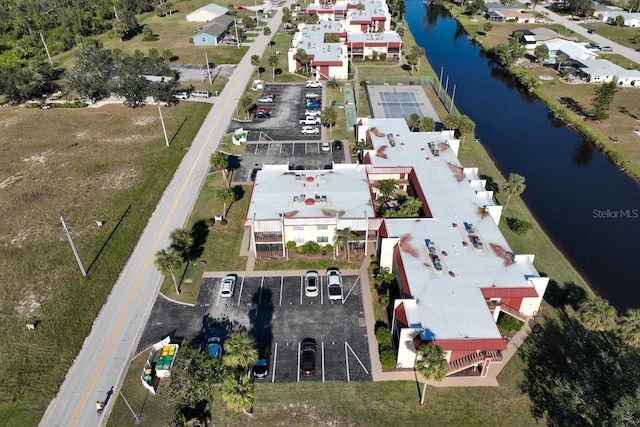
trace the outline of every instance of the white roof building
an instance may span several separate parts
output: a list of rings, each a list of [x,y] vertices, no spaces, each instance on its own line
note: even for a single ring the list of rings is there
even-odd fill
[[[549,51],[549,62],[554,63],[559,53],[563,53],[570,59],[579,61],[596,59],[598,55],[596,52],[580,44],[567,41],[559,41],[557,42],[552,42],[546,43]]]
[[[495,323],[501,311],[522,319],[537,312],[548,283],[548,278],[540,277],[533,265],[534,255],[515,255],[498,228],[502,207],[494,204],[491,191],[485,190],[485,181],[478,177],[476,168],[463,168],[457,158],[458,142],[451,131],[421,133],[410,131],[404,119],[361,119],[358,125],[358,138],[366,140],[373,148],[364,157],[372,189],[378,180],[393,178],[422,200],[425,218],[385,219],[380,232],[380,266],[390,268],[395,274],[401,288],[401,298],[395,300],[393,330],[398,350],[397,362],[399,367],[413,367],[416,347],[423,341],[433,342],[448,352],[450,374],[481,364],[483,375],[490,364],[501,360],[501,353],[506,347]]]
[[[605,83],[613,81],[617,75],[626,70],[621,67],[605,59],[593,59],[591,60],[583,60],[579,62],[584,66],[580,68],[580,73],[584,75],[587,81],[593,83]]]
[[[186,16],[186,22],[208,22],[212,20],[217,17],[227,14],[229,10],[225,8],[214,3],[211,3],[192,12]]]

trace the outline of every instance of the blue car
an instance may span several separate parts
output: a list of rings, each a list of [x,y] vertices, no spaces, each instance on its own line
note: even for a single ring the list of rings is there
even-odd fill
[[[208,346],[209,355],[220,360],[221,360],[222,356],[222,350],[221,339],[218,337],[209,337],[207,341],[207,348]]]
[[[305,106],[306,106],[307,109],[320,108],[321,106],[322,105],[318,102],[307,102]]]

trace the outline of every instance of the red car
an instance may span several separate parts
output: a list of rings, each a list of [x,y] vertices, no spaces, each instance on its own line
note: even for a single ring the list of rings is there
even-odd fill
[[[273,93],[263,93],[261,97],[267,97],[273,99],[277,98],[275,97],[277,96]]]
[[[257,113],[261,113],[270,114],[270,110],[268,108],[260,107],[256,107],[252,112],[253,114]]]

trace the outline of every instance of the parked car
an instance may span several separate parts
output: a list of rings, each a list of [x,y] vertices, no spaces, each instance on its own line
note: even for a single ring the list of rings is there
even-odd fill
[[[209,352],[209,355],[220,360],[222,359],[222,351],[221,338],[219,337],[209,337],[207,340],[207,348]]]
[[[600,49],[600,51],[608,52],[613,51],[613,48],[610,46],[602,46]]]
[[[227,39],[225,43],[228,45],[237,45],[239,44],[238,40],[234,38]]]
[[[299,124],[304,125],[312,125],[321,124],[321,117],[317,116],[313,117],[314,116],[304,116],[306,117],[299,119]]]
[[[259,119],[271,118],[270,117],[270,113],[262,112],[264,111],[259,111],[254,114],[254,118]]]
[[[262,96],[256,100],[258,101],[256,102],[263,103],[273,103],[274,101],[274,99],[267,96]]]
[[[228,274],[223,278],[221,286],[220,296],[227,298],[233,296],[234,291],[237,278],[237,274]]]
[[[302,375],[315,375],[316,353],[316,343],[315,339],[311,338],[306,338],[302,340],[300,354],[300,371]]]
[[[321,107],[321,103],[318,101],[310,101],[305,104],[306,109],[316,109]]]
[[[190,96],[188,91],[186,90],[181,90],[177,91],[171,96],[175,99],[188,99]]]
[[[259,356],[259,358],[255,364],[251,369],[251,376],[255,379],[263,379],[267,377],[269,372],[270,348],[268,345],[264,350]]]
[[[329,300],[342,300],[342,282],[340,270],[336,268],[328,268],[326,274],[327,274],[327,278],[328,294]]]
[[[305,115],[308,116],[321,116],[321,114],[322,114],[320,110],[312,109],[306,109],[305,111]]]
[[[205,90],[198,90],[191,92],[191,94],[192,97],[196,97],[209,98],[210,95],[209,91]]]
[[[276,96],[274,93],[264,93],[260,96],[265,97],[265,96],[271,98],[275,100]]]
[[[321,150],[324,152],[328,152],[331,151],[331,143],[328,141],[323,141],[321,146]]]
[[[305,96],[305,97],[307,100],[314,99],[318,99],[322,96],[320,94],[313,92],[315,93],[307,93]]]
[[[318,127],[308,126],[303,126],[301,130],[301,133],[306,135],[311,134],[318,134],[320,133],[320,129]]]
[[[343,146],[341,140],[336,140],[334,141],[333,142],[333,149],[336,150],[341,150]]]
[[[262,112],[263,113],[270,114],[270,110],[267,108],[261,107],[257,107],[251,112],[254,114]]]
[[[310,297],[314,297],[318,296],[319,292],[320,284],[320,278],[318,272],[311,270],[306,273],[304,278],[305,296]]]
[[[322,87],[322,83],[318,81],[313,80],[309,80],[305,83],[305,87],[308,88],[320,88]]]
[[[589,29],[588,32],[590,34],[595,34],[596,32],[597,31],[593,29]]]

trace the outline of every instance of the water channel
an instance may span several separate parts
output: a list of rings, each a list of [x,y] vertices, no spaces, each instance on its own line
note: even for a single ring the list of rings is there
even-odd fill
[[[594,291],[609,300],[620,311],[633,307],[640,307],[640,281],[636,275],[637,250],[636,245],[640,240],[640,186],[611,163],[573,130],[553,120],[544,104],[522,91],[487,58],[478,46],[469,41],[463,29],[442,7],[424,6],[421,0],[407,0],[406,5],[406,19],[417,43],[425,49],[427,57],[436,74],[442,72],[443,80],[449,79],[448,93],[456,86],[455,102],[461,113],[469,116],[476,124],[476,134],[504,175],[515,172],[525,176],[527,187],[522,196],[541,226],[586,280]]]

